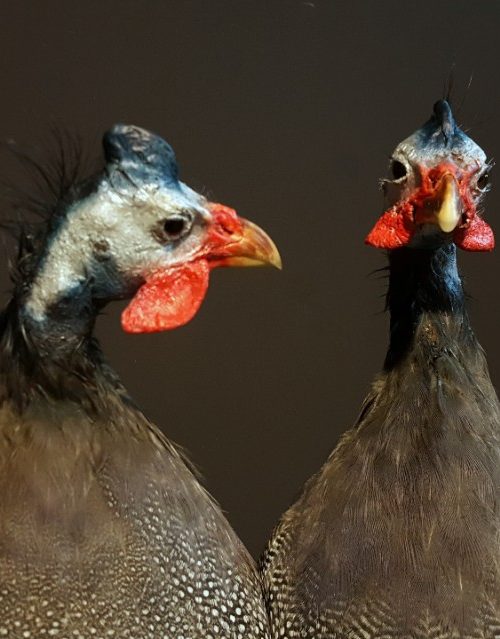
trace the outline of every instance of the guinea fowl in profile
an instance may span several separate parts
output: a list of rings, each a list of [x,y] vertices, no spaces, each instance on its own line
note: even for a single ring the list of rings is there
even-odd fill
[[[477,211],[488,181],[486,155],[455,123],[448,102],[439,101],[430,120],[396,148],[391,159],[393,178],[383,182],[390,205],[366,240],[369,244],[389,250],[389,287],[387,303],[391,316],[390,344],[383,371],[376,380],[354,428],[347,432],[317,475],[310,479],[299,499],[280,520],[262,561],[265,595],[270,612],[273,637],[376,639],[380,637],[449,639],[459,637],[490,639],[500,636],[500,407],[490,380],[484,355],[471,329],[456,263],[456,246],[469,250],[492,250],[493,233]]]
[[[179,181],[173,149],[159,137],[134,126],[117,125],[104,136],[105,170],[95,178],[75,187],[57,205],[44,232],[25,236],[20,249],[13,295],[0,321],[0,637],[18,638],[58,636],[62,638],[128,637],[132,639],[197,638],[266,638],[269,633],[260,584],[251,558],[216,505],[195,478],[176,449],[133,404],[115,374],[104,361],[92,333],[96,315],[108,300],[134,297],[121,317],[125,330],[139,332],[168,329],[184,324],[197,312],[206,290],[211,267],[221,265],[281,264],[275,246],[264,232],[223,205],[213,204]]]

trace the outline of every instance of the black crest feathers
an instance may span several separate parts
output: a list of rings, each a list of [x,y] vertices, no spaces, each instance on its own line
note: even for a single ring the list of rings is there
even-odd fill
[[[37,265],[48,237],[60,222],[70,203],[93,191],[101,173],[98,160],[91,160],[84,151],[79,137],[59,128],[53,128],[46,147],[46,151],[42,153],[36,148],[26,148],[13,141],[1,144],[0,149],[6,159],[15,159],[8,179],[0,185],[0,199],[2,203],[2,212],[0,220],[0,227],[15,239],[17,246],[17,253],[11,268],[11,277],[16,285],[29,282]]]

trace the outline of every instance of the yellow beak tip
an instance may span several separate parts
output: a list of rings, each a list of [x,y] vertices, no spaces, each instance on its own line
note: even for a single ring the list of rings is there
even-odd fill
[[[436,220],[441,230],[446,233],[450,233],[455,230],[461,219],[461,212],[459,204],[459,199],[457,187],[455,180],[452,175],[446,175],[443,180],[444,184],[443,189],[443,195],[441,205],[436,214]]]
[[[270,265],[281,271],[283,267],[282,259],[277,249],[275,253],[270,260]]]

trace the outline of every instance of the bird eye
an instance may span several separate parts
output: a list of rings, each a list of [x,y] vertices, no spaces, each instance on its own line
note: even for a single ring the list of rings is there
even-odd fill
[[[392,175],[394,180],[398,180],[404,178],[407,174],[407,170],[405,165],[401,162],[397,160],[392,160],[390,165]]]
[[[165,235],[168,240],[176,240],[183,236],[187,231],[189,227],[189,220],[182,216],[178,216],[174,215],[164,221],[163,226],[163,231]]]
[[[484,173],[478,177],[477,182],[477,186],[480,190],[484,190],[489,184],[490,180],[489,174],[486,172]]]
[[[405,165],[401,162],[397,160],[391,160],[391,170],[393,178],[397,180],[404,178],[407,174],[407,170]]]

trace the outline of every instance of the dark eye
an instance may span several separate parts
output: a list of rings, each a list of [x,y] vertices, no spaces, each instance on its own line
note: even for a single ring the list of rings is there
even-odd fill
[[[396,160],[392,160],[390,166],[393,179],[398,180],[404,178],[407,174],[407,170],[405,166],[402,162]]]
[[[189,221],[185,217],[179,216],[172,216],[164,221],[163,228],[164,233],[168,240],[174,240],[178,239],[185,234],[189,227]]]
[[[489,174],[486,172],[484,173],[478,177],[477,182],[477,186],[480,190],[484,190],[489,184],[490,180]]]

